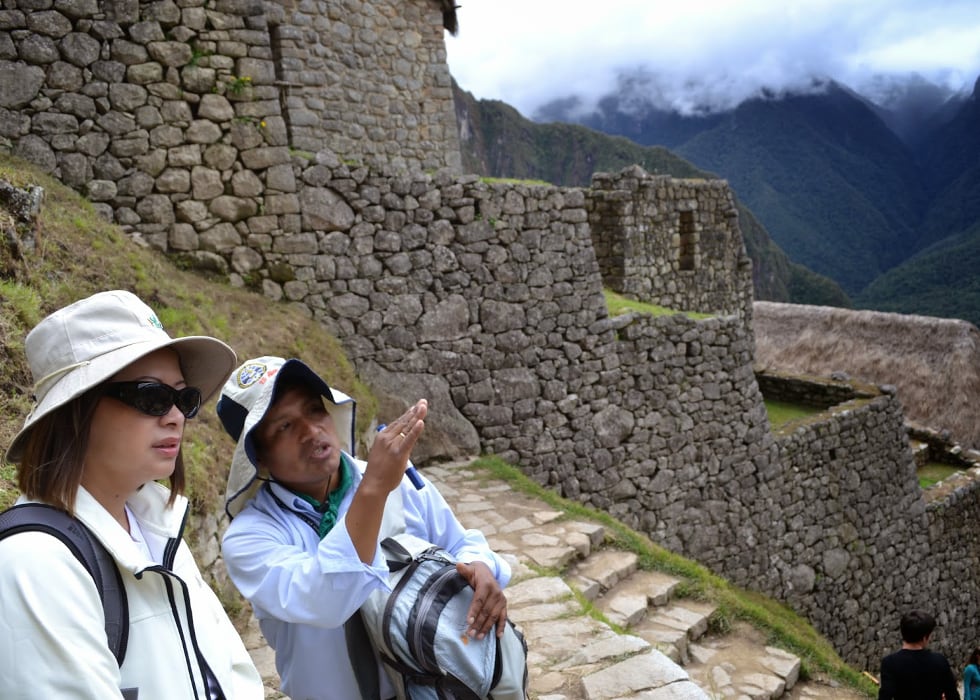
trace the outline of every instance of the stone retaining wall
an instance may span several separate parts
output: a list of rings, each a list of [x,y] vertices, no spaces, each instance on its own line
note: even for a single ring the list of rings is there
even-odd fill
[[[935,584],[917,592],[917,596],[926,599],[925,605],[936,613],[941,625],[934,645],[947,654],[955,670],[961,670],[969,653],[977,644],[976,621],[980,616],[980,534],[976,525],[980,520],[980,468],[975,466],[951,476],[926,491],[926,508],[929,549],[928,565],[932,567]]]
[[[917,483],[914,460],[908,445],[901,406],[893,394],[881,394],[872,398],[859,397],[833,407],[826,413],[795,423],[791,433],[777,435],[781,475],[771,486],[771,503],[759,505],[780,515],[771,521],[767,534],[774,563],[784,565],[781,597],[805,616],[832,641],[842,656],[861,668],[876,671],[883,652],[902,643],[896,627],[901,615],[912,606],[923,606],[937,613],[939,577],[931,562],[923,494]]]
[[[845,379],[807,377],[769,370],[756,371],[756,378],[763,395],[768,399],[802,406],[825,409],[850,400],[859,395],[867,398],[879,393],[873,386],[864,391],[857,389],[853,383]]]
[[[956,669],[976,640],[973,622],[980,613],[979,557],[980,535],[971,524],[980,516],[980,468],[973,466],[924,491],[918,485],[916,460],[909,446],[909,432],[921,439],[929,430],[908,428],[894,389],[869,387],[838,380],[784,376],[762,371],[757,376],[765,397],[827,407],[825,412],[794,421],[776,432],[781,472],[761,506],[773,513],[766,546],[774,566],[782,570],[782,579],[772,593],[804,615],[829,638],[845,660],[876,673],[881,655],[901,644],[897,624],[902,614],[915,606],[931,611],[940,623],[931,646],[947,654]],[[950,460],[960,452],[953,448]]]
[[[9,0],[0,8],[0,142],[90,198],[102,215],[164,250],[186,251],[202,264],[220,265],[213,255],[272,229],[298,233],[301,207],[288,147],[333,148],[345,157],[394,169],[460,168],[459,145],[442,33],[441,4],[432,0],[371,0],[313,4],[251,0],[156,0]]]

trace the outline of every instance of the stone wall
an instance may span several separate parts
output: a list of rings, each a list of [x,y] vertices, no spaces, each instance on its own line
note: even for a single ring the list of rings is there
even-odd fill
[[[868,398],[878,393],[873,386],[862,392],[850,381],[843,379],[819,379],[770,370],[756,371],[756,378],[763,395],[768,399],[802,406],[826,409],[853,399],[858,395]]]
[[[431,0],[368,0],[340,3],[267,2],[273,53],[284,98],[284,116],[288,125],[292,147],[315,152],[325,147],[339,154],[356,154],[357,161],[378,167],[387,166],[398,169],[431,170],[448,167],[459,173],[461,160],[449,69],[447,65],[440,4]]]
[[[830,379],[806,379],[761,371],[758,376],[765,397],[783,399],[801,395],[809,405],[828,407],[825,412],[795,421],[775,432],[781,467],[779,479],[768,485],[766,500],[758,506],[769,511],[771,522],[765,547],[782,578],[771,593],[790,604],[828,637],[842,656],[856,666],[876,672],[881,655],[901,644],[897,626],[902,613],[917,606],[935,613],[939,624],[931,646],[947,654],[956,668],[976,642],[974,622],[980,612],[980,536],[971,525],[980,515],[980,469],[976,465],[924,491],[918,485],[915,459],[909,445],[909,428],[893,388],[851,384]]]
[[[610,513],[669,548],[700,561],[737,583],[786,601],[811,618],[853,664],[874,670],[881,654],[894,645],[895,622],[906,605],[935,603],[931,595],[955,583],[931,573],[924,501],[916,481],[899,403],[892,394],[839,382],[786,390],[832,408],[788,435],[772,434],[752,364],[753,337],[744,315],[736,312],[697,321],[682,313],[658,317],[636,313],[609,318],[602,296],[603,285],[589,221],[610,190],[493,184],[447,174],[383,177],[321,153],[317,163],[303,165],[296,178],[315,190],[320,230],[256,241],[264,263],[250,273],[268,294],[305,305],[340,338],[363,378],[389,393],[396,386],[406,402],[425,395],[433,403],[426,438],[416,459],[421,464],[450,447],[462,454],[489,451],[517,464],[536,481]],[[967,632],[949,620],[946,632],[960,640]]]
[[[929,509],[917,482],[900,404],[891,390],[832,380],[755,378],[751,327],[739,309],[698,321],[682,313],[658,317],[636,313],[609,318],[602,296],[603,283],[591,222],[614,190],[645,200],[636,171],[597,177],[598,189],[487,184],[472,176],[380,176],[321,153],[317,163],[303,164],[296,178],[316,190],[318,230],[261,240],[262,266],[252,271],[268,294],[305,305],[340,338],[362,377],[384,392],[396,386],[406,402],[427,395],[433,407],[426,434],[433,440],[416,455],[419,464],[452,448],[462,453],[491,452],[519,465],[530,477],[570,497],[608,512],[665,546],[701,562],[737,583],[784,600],[810,619],[854,665],[875,670],[881,655],[896,645],[896,620],[912,604],[936,610],[943,626],[941,643],[952,653],[972,635],[972,625],[948,611],[970,612],[960,576],[978,573],[967,542],[934,541],[931,533],[959,526],[967,500]],[[785,432],[771,432],[759,387],[828,409]],[[684,183],[693,197],[716,201],[716,184]],[[750,284],[737,257],[730,273],[741,284]],[[936,563],[960,556],[957,567],[937,568]]]
[[[955,668],[964,666],[967,655],[977,644],[976,621],[980,616],[980,537],[976,525],[980,520],[980,469],[975,465],[969,469],[949,477],[925,492],[929,550],[928,565],[932,567],[935,586],[930,588],[928,580],[924,590],[910,591],[910,595],[924,600],[923,605],[936,612],[941,624],[935,646],[948,655]]]
[[[748,317],[751,313],[751,288],[746,286],[745,277],[751,275],[750,260],[745,256],[737,221],[738,213],[732,192],[725,181],[678,180],[667,176],[650,176],[636,166],[618,174],[596,174],[592,183],[594,205],[590,213],[593,240],[603,279],[607,287],[628,297],[641,300],[653,299],[670,308],[709,313],[735,313]]]
[[[288,150],[300,143],[316,148],[331,144],[345,158],[400,168],[459,167],[459,147],[442,35],[441,5],[433,0],[374,1],[314,4],[249,0],[157,0],[5,0],[0,11],[0,142],[90,198],[102,215],[164,250],[185,251],[201,263],[221,267],[220,253],[273,230],[299,232],[301,204]]]
[[[901,645],[896,626],[901,615],[914,604],[936,611],[938,577],[929,560],[929,543],[923,495],[915,474],[915,465],[905,432],[901,405],[892,393],[869,398],[859,397],[833,407],[828,413],[799,422],[790,433],[777,435],[782,468],[780,478],[771,485],[771,499],[780,517],[772,520],[768,546],[775,563],[783,568],[782,597],[806,617],[832,641],[842,656],[861,668],[875,670],[885,650]]]

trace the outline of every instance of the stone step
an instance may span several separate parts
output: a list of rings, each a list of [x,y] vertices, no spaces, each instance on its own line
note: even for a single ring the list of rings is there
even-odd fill
[[[696,601],[682,600],[671,602],[664,606],[651,610],[649,616],[630,631],[648,641],[663,652],[677,663],[686,664],[690,661],[689,648],[691,643],[701,638],[707,632],[710,616],[716,611],[712,604]]]
[[[636,571],[610,588],[595,601],[598,607],[611,622],[626,628],[636,625],[645,617],[650,606],[663,606],[670,600],[680,580],[658,572],[644,571]]]
[[[608,591],[620,581],[625,579],[637,570],[638,557],[635,553],[610,549],[594,552],[586,559],[574,565],[568,573],[573,577],[583,579],[597,583],[600,591]]]
[[[801,661],[797,656],[766,644],[762,634],[745,623],[737,623],[737,628],[727,635],[711,635],[691,644],[689,649],[690,661],[684,665],[692,679],[713,698],[743,697],[753,700],[777,700],[793,689],[799,677]],[[843,695],[839,697],[860,697],[849,695]]]
[[[712,604],[695,601],[681,601],[654,611],[650,618],[651,625],[656,625],[685,632],[688,638],[694,642],[707,632],[710,617],[717,608]]]
[[[656,649],[650,650],[606,667],[583,678],[582,685],[585,700],[609,700],[621,698],[642,698],[674,700],[704,700],[705,694],[689,677],[685,671]]]

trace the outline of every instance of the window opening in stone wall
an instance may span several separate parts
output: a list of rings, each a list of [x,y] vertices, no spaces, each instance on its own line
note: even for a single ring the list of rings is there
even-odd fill
[[[280,112],[285,124],[288,142],[292,144],[293,140],[288,102],[290,83],[284,78],[283,51],[280,24],[269,24],[270,48],[276,77],[280,106]]]
[[[695,270],[696,238],[694,215],[694,211],[680,211],[679,236],[679,244],[678,257],[680,270]]]

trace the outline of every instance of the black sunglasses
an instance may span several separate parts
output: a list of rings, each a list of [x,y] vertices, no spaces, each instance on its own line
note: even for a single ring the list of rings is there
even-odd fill
[[[186,387],[178,390],[166,384],[148,381],[126,381],[124,382],[110,382],[103,385],[105,395],[115,398],[147,415],[160,416],[167,414],[174,405],[188,419],[193,418],[199,411],[202,400],[201,390],[194,387]]]

